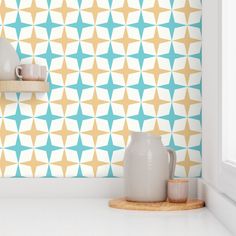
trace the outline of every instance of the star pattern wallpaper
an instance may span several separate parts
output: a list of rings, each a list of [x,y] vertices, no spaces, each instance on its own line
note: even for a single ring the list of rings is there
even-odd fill
[[[22,63],[35,63],[47,66],[50,85],[50,93],[2,93],[0,99],[0,176],[8,177],[121,177],[123,173],[124,150],[129,141],[129,134],[133,131],[151,132],[162,136],[163,144],[175,150],[177,154],[176,177],[201,177],[201,0],[16,0],[0,0],[0,37],[7,38],[17,52]]]

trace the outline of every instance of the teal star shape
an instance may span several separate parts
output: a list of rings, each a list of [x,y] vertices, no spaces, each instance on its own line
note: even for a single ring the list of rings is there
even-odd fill
[[[123,86],[116,84],[113,83],[113,81],[111,73],[110,72],[109,78],[107,83],[103,85],[101,85],[97,86],[105,89],[106,89],[109,95],[110,100],[112,97],[113,92],[115,89],[119,89],[119,88],[123,87]]]
[[[76,22],[68,25],[69,26],[75,28],[76,28],[76,29],[78,33],[80,39],[83,29],[91,26],[93,25],[86,23],[84,23],[84,21],[82,19],[81,14],[79,11],[78,17]],[[80,3],[79,4],[80,6]]]
[[[139,123],[140,131],[142,131],[143,125],[145,121],[151,119],[155,117],[147,115],[146,115],[143,110],[143,108],[141,104],[140,106],[139,113],[136,115],[128,117],[135,120],[137,120]]]
[[[20,107],[18,103],[17,106],[15,114],[8,117],[9,119],[13,119],[15,121],[17,128],[18,132],[20,127],[21,121],[22,121],[31,117],[24,115],[23,116],[20,110]]]
[[[48,159],[49,163],[50,162],[51,156],[53,151],[58,150],[58,146],[54,146],[51,141],[51,137],[52,136],[48,135],[47,142],[45,146],[42,146],[38,148],[41,150],[46,151]]]
[[[166,28],[168,28],[172,39],[173,37],[173,35],[175,31],[175,29],[181,27],[185,25],[183,24],[182,24],[175,22],[174,16],[172,11],[170,17],[170,18],[168,23],[163,24],[159,25]]]
[[[111,131],[112,127],[113,121],[119,119],[123,117],[114,114],[113,111],[111,104],[109,107],[108,113],[106,115],[100,116],[98,117],[105,120],[107,120],[107,121],[109,125],[109,128]]]
[[[51,124],[53,120],[61,118],[58,116],[54,115],[51,111],[51,106],[49,103],[48,105],[46,114],[39,116],[38,118],[45,120],[47,124],[48,130],[50,130]]]
[[[175,121],[181,119],[185,118],[185,117],[177,115],[176,114],[174,111],[173,104],[172,104],[170,108],[169,114],[164,116],[159,117],[159,118],[167,120],[169,122],[171,129],[172,131],[173,129],[173,128]]]
[[[49,10],[48,12],[47,18],[46,22],[42,23],[37,26],[39,26],[46,29],[48,37],[49,40],[50,38],[52,29],[53,29],[60,26],[61,25],[53,22],[52,23],[51,14]]]
[[[84,114],[81,108],[81,105],[79,105],[76,115],[71,116],[67,116],[70,118],[77,121],[77,123],[80,131],[83,121],[84,121],[88,119],[94,118],[90,116]]]
[[[70,57],[77,59],[78,67],[81,68],[81,65],[83,61],[83,59],[85,59],[89,57],[92,57],[92,55],[87,54],[83,52],[80,42],[77,49],[77,52],[73,54],[67,55]]]
[[[177,59],[185,56],[186,55],[182,55],[175,52],[174,48],[173,43],[171,43],[169,51],[167,54],[163,54],[159,56],[167,59],[168,59],[170,64],[171,69],[173,69],[176,58]]]
[[[117,146],[114,145],[110,134],[109,139],[109,140],[106,146],[99,147],[99,149],[101,149],[107,151],[109,158],[110,162],[112,161],[113,153],[118,150],[123,149],[123,147]]]
[[[76,89],[77,91],[78,96],[80,99],[83,91],[86,92],[86,89],[93,87],[93,86],[86,84],[84,84],[81,78],[81,77],[80,73],[78,77],[77,83],[69,86],[67,86],[73,89]]]
[[[110,11],[108,21],[106,23],[100,24],[98,25],[104,27],[105,27],[108,31],[110,39],[111,39],[113,31],[115,28],[122,26],[122,24],[115,23],[113,20],[113,18],[111,13]]]
[[[152,57],[153,57],[153,55],[145,53],[143,49],[143,46],[141,42],[138,53],[130,55],[130,57],[132,57],[138,59],[141,70],[143,66],[143,64],[145,59]]]
[[[48,68],[50,69],[52,60],[56,58],[61,57],[61,55],[53,53],[51,49],[51,47],[50,43],[48,43],[46,52],[43,54],[37,55],[43,58],[47,61]]]
[[[138,28],[140,36],[141,40],[142,38],[144,29],[148,28],[149,27],[153,26],[153,24],[147,23],[144,21],[142,11],[140,11],[139,19],[138,22],[130,25],[132,27]]]
[[[138,90],[140,98],[142,101],[143,94],[145,90],[150,88],[154,86],[152,86],[144,83],[143,77],[141,72],[140,77],[138,83],[134,85],[128,86],[130,87]]]
[[[16,30],[17,37],[19,40],[20,33],[23,28],[30,26],[30,24],[23,23],[21,20],[21,18],[18,10],[17,15],[15,22],[10,24],[6,24],[7,26],[12,27]]]
[[[176,90],[185,87],[181,85],[175,83],[173,75],[173,73],[171,73],[171,76],[168,84],[167,84],[160,86],[161,88],[168,89],[170,94],[171,99],[173,99],[174,94]]]
[[[113,62],[113,60],[122,56],[122,55],[114,53],[113,48],[110,42],[109,47],[107,53],[103,54],[100,55],[100,57],[104,58],[108,61],[109,67],[110,71],[111,70]]]
[[[19,162],[21,153],[22,152],[31,148],[28,147],[23,145],[22,144],[20,140],[20,136],[18,135],[17,134],[17,139],[15,144],[14,145],[7,148],[8,149],[14,151],[15,151],[16,157],[17,157],[17,161]]]
[[[82,155],[84,151],[90,150],[94,148],[92,147],[91,147],[84,145],[80,136],[79,136],[78,140],[77,145],[73,146],[72,145],[69,149],[76,151],[78,155],[79,161],[80,163]]]

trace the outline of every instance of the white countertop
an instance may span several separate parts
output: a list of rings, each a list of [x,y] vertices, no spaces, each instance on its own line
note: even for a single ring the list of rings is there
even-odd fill
[[[108,208],[108,199],[0,199],[0,236],[80,236],[157,236],[229,236],[231,235],[211,213],[207,208],[190,211],[174,212],[148,212],[128,211]]]

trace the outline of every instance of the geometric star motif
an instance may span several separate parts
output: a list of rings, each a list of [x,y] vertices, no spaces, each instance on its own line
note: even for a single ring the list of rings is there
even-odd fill
[[[30,167],[32,172],[32,176],[35,177],[35,175],[37,168],[38,167],[42,165],[48,164],[47,163],[40,161],[36,158],[35,149],[34,151],[33,149],[32,154],[30,161],[22,162],[20,162],[20,164],[29,166]]]
[[[191,136],[199,134],[199,132],[191,129],[189,124],[189,120],[187,118],[185,126],[183,130],[174,132],[176,134],[183,135],[185,137],[186,145],[189,146],[189,143]]]
[[[0,135],[1,143],[1,147],[4,147],[5,145],[5,140],[8,135],[11,135],[16,133],[16,132],[8,130],[9,129],[6,129],[5,123],[5,119],[2,119],[1,125],[0,128]]]
[[[5,156],[5,152],[4,149],[2,149],[0,163],[0,167],[2,176],[4,176],[5,172],[5,169],[9,166],[16,164],[17,163],[12,162],[7,160]]]
[[[156,24],[157,24],[159,17],[162,12],[166,12],[170,10],[169,9],[161,7],[159,4],[159,1],[157,0],[157,1],[155,0],[153,6],[150,8],[142,9],[145,11],[151,12],[153,15],[155,19]]]
[[[97,152],[95,148],[92,160],[81,163],[81,164],[90,166],[93,168],[93,172],[94,178],[97,174],[97,171],[100,166],[106,165],[109,163],[102,161],[100,161],[97,156]]]
[[[185,35],[185,37],[174,41],[177,41],[175,42],[183,43],[185,46],[187,55],[189,53],[189,49],[191,44],[200,41],[197,39],[193,39],[195,38],[190,37],[189,27],[187,27]]]
[[[88,8],[85,8],[82,10],[90,13],[93,15],[94,24],[96,24],[97,20],[97,18],[98,14],[104,12],[104,11],[108,11],[109,10],[98,6],[97,1],[98,0],[93,0],[93,4],[92,6]]]
[[[193,105],[199,103],[200,101],[195,100],[191,99],[189,93],[189,89],[187,89],[186,92],[185,97],[182,99],[174,102],[176,103],[184,105],[186,111],[187,117],[189,113],[189,110],[192,104]]]
[[[65,150],[63,150],[63,152],[62,159],[59,161],[52,162],[49,164],[54,165],[56,165],[61,167],[63,173],[63,177],[65,177],[67,172],[67,168],[74,165],[78,165],[78,162],[69,161],[67,158],[67,156]]]
[[[199,73],[200,71],[193,69],[190,67],[189,58],[186,59],[185,67],[182,69],[174,71],[178,73],[184,74],[186,83],[186,85],[188,85],[190,78],[191,75],[195,73]]]
[[[185,16],[185,18],[188,25],[190,14],[191,16],[191,13],[199,11],[201,9],[193,8],[190,6],[190,0],[186,0],[185,2],[185,6],[184,7],[175,9],[175,11],[182,12]]]
[[[37,6],[36,2],[37,2],[36,0],[32,0],[30,7],[22,9],[22,11],[25,11],[31,14],[33,24],[35,24],[36,15],[41,12],[45,11],[48,9],[44,9]]]
[[[31,138],[33,146],[35,145],[36,138],[41,135],[46,133],[48,132],[42,131],[36,127],[35,120],[36,119],[33,119],[30,129],[26,131],[21,132],[22,134],[29,135]]]
[[[191,168],[193,166],[199,165],[201,163],[194,161],[191,160],[189,155],[189,151],[187,149],[185,159],[182,161],[177,162],[177,165],[183,166],[185,168],[186,176],[188,176]]]
[[[123,5],[121,8],[112,9],[115,11],[121,12],[123,15],[125,23],[126,25],[128,18],[129,14],[133,12],[137,11],[139,10],[131,7],[129,7],[129,2],[128,0],[124,0]]]

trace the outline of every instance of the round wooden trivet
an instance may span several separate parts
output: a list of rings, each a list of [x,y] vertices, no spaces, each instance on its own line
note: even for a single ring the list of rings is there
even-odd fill
[[[123,198],[119,198],[121,199],[114,199],[109,201],[109,206],[113,208],[130,210],[134,210],[153,211],[175,211],[190,210],[204,207],[205,203],[201,200],[189,200],[185,203],[171,203],[167,201],[165,202],[155,202],[151,203],[137,202],[128,201]]]

